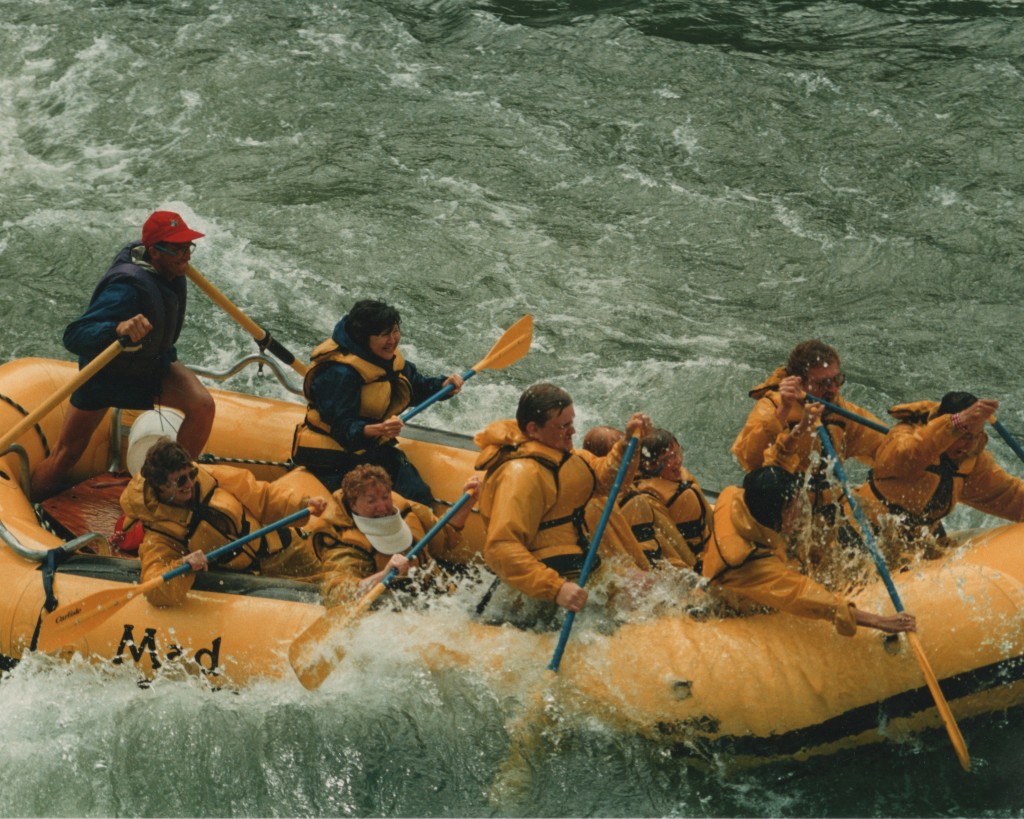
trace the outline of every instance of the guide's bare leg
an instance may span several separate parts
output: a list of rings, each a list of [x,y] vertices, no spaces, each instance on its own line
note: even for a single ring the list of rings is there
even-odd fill
[[[49,456],[45,459],[32,471],[30,481],[30,497],[33,502],[39,502],[60,491],[65,477],[80,459],[94,432],[106,413],[108,409],[84,410],[68,405],[63,425],[57,442]]]
[[[213,424],[216,408],[213,398],[194,373],[179,362],[174,362],[163,379],[159,399],[159,404],[180,410],[185,416],[177,435],[178,442],[195,458],[200,455],[209,437]]]

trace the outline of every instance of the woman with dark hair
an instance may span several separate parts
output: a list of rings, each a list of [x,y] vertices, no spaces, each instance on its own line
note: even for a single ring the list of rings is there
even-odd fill
[[[905,542],[944,534],[942,521],[960,501],[987,514],[1015,521],[1024,520],[1024,481],[1006,472],[986,449],[988,438],[984,431],[985,425],[998,408],[998,400],[978,398],[968,392],[949,392],[939,401],[921,401],[894,406],[889,413],[900,422],[890,429],[876,455],[875,463],[866,483],[856,491],[866,511],[875,521],[888,513],[898,521],[901,538]]]
[[[634,533],[652,564],[662,560],[680,568],[693,568],[700,572],[699,561],[711,534],[712,520],[711,510],[695,477],[683,467],[683,451],[676,437],[666,429],[655,429],[640,441],[640,463],[637,477],[620,502],[622,512],[633,528]]]
[[[714,531],[703,560],[703,575],[718,587],[726,601],[742,612],[752,603],[767,606],[796,616],[831,621],[840,635],[853,636],[858,625],[891,633],[916,630],[915,618],[906,612],[889,615],[879,615],[860,609],[809,578],[787,559],[786,534],[792,531],[799,516],[802,480],[778,466],[759,467],[745,476],[742,487],[726,487],[715,502]]]
[[[311,471],[332,491],[338,488],[343,475],[361,463],[377,464],[387,471],[400,495],[430,507],[433,503],[433,494],[395,442],[405,425],[398,416],[405,408],[422,402],[451,383],[455,387],[450,396],[458,393],[464,380],[457,372],[445,377],[430,377],[420,374],[414,364],[405,360],[398,348],[401,333],[399,310],[381,301],[361,300],[336,325],[331,337],[313,350],[311,366],[302,385],[308,404],[305,420],[297,427],[293,447],[293,460]]]

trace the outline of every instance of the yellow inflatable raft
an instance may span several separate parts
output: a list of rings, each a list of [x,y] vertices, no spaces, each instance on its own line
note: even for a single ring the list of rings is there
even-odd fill
[[[840,637],[826,624],[779,614],[699,621],[679,612],[624,625],[611,632],[574,635],[556,678],[559,694],[622,730],[638,733],[690,756],[718,750],[737,758],[807,757],[943,725],[910,649],[902,639],[863,629],[853,638]],[[37,511],[26,497],[28,474],[57,438],[65,403],[23,434],[0,460],[0,659],[8,668],[33,650],[47,605],[64,605],[138,580],[138,561],[111,552],[108,546],[126,445],[136,413],[114,411],[96,433],[74,476],[80,486],[55,503],[74,506],[87,531],[53,530],[55,505]],[[325,613],[311,588],[299,583],[213,571],[201,574],[185,606],[159,610],[138,596],[62,652],[135,667],[142,675],[177,666],[210,676],[219,685],[242,685],[257,678],[295,679],[287,655],[293,640]],[[917,614],[920,639],[957,720],[1022,705],[1024,693],[1024,524],[964,534],[962,546],[948,557],[895,577],[905,608]],[[546,667],[558,637],[469,621],[434,623],[429,612],[402,614],[417,619],[418,651],[425,669],[451,669],[502,681],[513,689]],[[303,481],[302,473],[287,473],[291,435],[304,410],[299,403],[213,390],[219,408],[208,451],[217,462],[236,462],[265,479]],[[472,469],[476,451],[468,437],[408,426],[402,446],[441,500],[455,501]],[[10,430],[76,375],[74,364],[29,358],[0,366],[0,430]],[[855,597],[859,607],[888,612],[891,604],[880,582]],[[472,516],[466,535],[478,545],[483,537],[479,517]]]

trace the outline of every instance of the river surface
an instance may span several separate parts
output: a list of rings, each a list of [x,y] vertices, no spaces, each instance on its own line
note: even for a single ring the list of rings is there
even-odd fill
[[[468,433],[512,412],[521,389],[537,380],[553,380],[573,392],[581,431],[596,423],[620,424],[637,409],[679,435],[688,467],[711,489],[739,479],[728,448],[751,406],[747,393],[801,340],[820,336],[842,353],[847,396],[882,416],[891,404],[964,390],[1000,400],[1003,425],[1024,433],[1024,386],[1020,356],[1024,199],[1024,4],[1012,0],[779,0],[500,0],[202,1],[0,0],[0,357],[68,357],[59,340],[111,259],[153,209],[175,209],[204,234],[192,262],[232,300],[303,358],[357,298],[384,298],[401,308],[405,355],[430,374],[465,369],[480,359],[505,327],[527,312],[537,321],[533,351],[514,367],[474,378],[460,397],[421,416],[424,423]],[[0,815],[12,816],[1024,816],[1024,743],[1019,712],[964,724],[976,771],[963,775],[942,732],[820,760],[733,771],[721,760],[698,766],[587,718],[565,719],[533,754],[529,786],[494,792],[494,775],[508,753],[508,704],[471,679],[428,675],[383,646],[312,696],[295,684],[268,684],[232,694],[169,679],[142,690],[123,672],[36,660],[21,664],[0,683]],[[251,338],[196,289],[178,351],[185,362],[218,369],[254,349]],[[240,375],[234,388],[286,397],[273,380]],[[1021,473],[1022,465],[998,438],[991,448],[1005,468]],[[985,522],[977,514],[957,513],[954,526]]]

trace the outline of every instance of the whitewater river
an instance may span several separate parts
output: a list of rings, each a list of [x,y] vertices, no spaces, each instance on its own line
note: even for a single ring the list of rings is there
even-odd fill
[[[728,448],[752,404],[746,394],[804,338],[821,337],[841,350],[849,398],[881,415],[893,404],[963,389],[1000,400],[1003,425],[1024,433],[1020,322],[1024,151],[1024,4],[1010,0],[864,0],[857,2],[542,0],[170,1],[0,0],[0,357],[68,357],[59,339],[115,253],[156,207],[176,210],[205,234],[192,263],[297,354],[306,356],[357,298],[382,297],[401,308],[406,355],[428,373],[466,369],[524,312],[536,317],[534,350],[517,366],[475,378],[460,397],[421,416],[423,423],[470,433],[511,412],[522,388],[543,378],[564,385],[575,396],[580,430],[643,410],[681,437],[688,467],[713,490],[738,480]],[[699,766],[580,715],[557,718],[531,756],[529,784],[495,794],[492,780],[508,752],[506,719],[516,706],[473,678],[427,674],[403,657],[398,623],[385,649],[364,651],[315,695],[289,681],[230,694],[168,679],[142,690],[125,673],[33,660],[0,681],[0,816],[1024,816],[1020,712],[964,724],[976,771],[963,775],[942,732],[821,760],[734,771],[720,758]],[[217,369],[254,349],[251,338],[196,289],[178,351],[186,362]],[[286,397],[275,381],[243,374],[229,387]],[[1024,469],[1001,440],[991,450],[1011,472]],[[977,525],[981,516],[958,513],[953,525]]]

